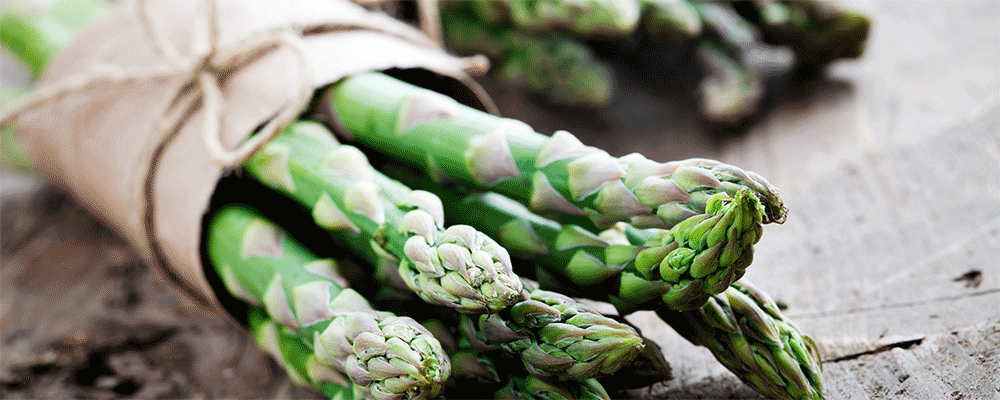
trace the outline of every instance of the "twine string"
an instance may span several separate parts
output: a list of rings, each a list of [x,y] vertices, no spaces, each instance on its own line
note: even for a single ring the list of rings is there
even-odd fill
[[[224,47],[219,46],[218,8],[215,0],[207,0],[199,17],[206,22],[196,32],[193,45],[196,55],[184,58],[172,44],[157,30],[152,22],[147,0],[139,0],[137,15],[144,33],[154,49],[164,60],[162,65],[84,72],[42,85],[0,114],[0,125],[9,124],[28,113],[36,111],[69,95],[91,91],[106,85],[122,85],[149,80],[164,79],[186,75],[190,76],[196,91],[200,93],[205,120],[203,133],[207,151],[214,161],[227,168],[237,167],[294,120],[310,100],[314,84],[303,41],[300,36],[287,29],[273,29]],[[239,69],[245,59],[238,56],[272,49],[282,47],[291,50],[299,65],[299,85],[294,98],[287,104],[253,136],[234,149],[226,149],[222,142],[222,112],[225,102],[220,82],[224,71],[228,73]],[[166,111],[153,126],[161,128],[175,126],[185,114]]]

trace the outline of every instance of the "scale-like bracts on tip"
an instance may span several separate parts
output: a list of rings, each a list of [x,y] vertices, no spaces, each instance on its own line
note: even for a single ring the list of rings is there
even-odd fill
[[[311,209],[316,224],[338,237],[355,252],[365,256],[382,270],[396,271],[396,278],[427,302],[452,307],[469,313],[482,313],[502,310],[523,299],[521,282],[513,272],[508,253],[492,239],[470,227],[458,225],[443,229],[444,217],[440,199],[428,192],[413,191],[375,171],[359,149],[337,143],[330,132],[318,123],[296,122],[271,141],[243,166],[249,175]]]
[[[347,387],[352,384],[366,389],[371,398],[393,400],[429,398],[440,394],[450,373],[450,361],[440,344],[426,329],[411,319],[373,310],[369,303],[355,291],[343,287],[335,263],[328,259],[319,259],[272,222],[246,207],[228,206],[216,212],[211,221],[207,249],[212,264],[226,288],[231,294],[253,306],[263,307],[272,319],[291,330],[311,347],[304,364],[289,368],[289,373],[299,381],[321,387],[325,382]]]
[[[803,400],[823,399],[822,368],[818,351],[812,339],[781,313],[775,302],[765,293],[746,282],[741,281],[733,284],[726,292],[714,296],[700,309],[682,312],[658,311],[661,318],[688,340],[709,349],[717,359],[745,383],[760,392],[774,399]]]
[[[463,323],[473,330],[478,339],[488,345],[498,346],[511,353],[518,354],[527,370],[533,375],[559,380],[574,379],[584,379],[610,375],[631,362],[642,351],[643,339],[631,326],[620,323],[603,315],[586,305],[558,293],[541,290],[533,290],[530,299],[519,303],[501,313],[466,317]]]
[[[720,192],[706,201],[706,212],[689,217],[668,230],[642,230],[623,224],[598,235],[576,225],[558,223],[533,213],[517,202],[498,194],[488,193],[465,195],[429,184],[418,185],[433,190],[445,201],[446,209],[457,223],[469,224],[496,238],[514,257],[533,261],[537,268],[535,276],[544,287],[574,295],[612,303],[624,314],[640,309],[650,310],[665,307],[675,310],[698,309],[711,295],[721,293],[733,282],[740,278],[752,261],[754,244],[759,240],[762,232],[761,220],[763,211],[757,197],[745,189],[737,192],[735,198]]]
[[[257,308],[251,308],[248,318],[249,328],[258,346],[270,355],[285,370],[292,382],[300,386],[313,386],[329,399],[342,400],[359,400],[372,397],[366,395],[367,390],[360,386],[349,383],[343,384],[337,384],[316,376],[317,364],[312,349],[288,328],[280,324],[267,315],[263,309]]]
[[[606,390],[595,378],[555,381],[532,375],[522,365],[513,363],[496,350],[479,350],[453,326],[448,326],[440,320],[428,320],[421,322],[441,343],[452,359],[453,371],[449,394],[454,394],[459,398],[480,398],[485,393],[494,392],[493,399],[607,400],[611,400]]]
[[[328,89],[322,110],[359,142],[390,157],[424,167],[430,176],[441,182],[452,180],[474,187],[507,195],[540,214],[587,218],[598,227],[608,227],[621,220],[640,228],[668,228],[691,216],[704,213],[709,198],[718,193],[725,193],[732,197],[741,189],[749,189],[765,207],[763,222],[783,222],[786,210],[775,188],[756,174],[714,160],[695,159],[666,163],[654,162],[638,154],[616,158],[597,148],[586,146],[571,134],[561,131],[549,137],[536,132],[522,122],[498,117],[461,105],[446,96],[402,82],[379,73],[366,73],[350,77]]]

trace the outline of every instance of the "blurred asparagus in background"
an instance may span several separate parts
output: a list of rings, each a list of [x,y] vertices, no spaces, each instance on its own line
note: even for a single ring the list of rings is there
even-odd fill
[[[533,32],[562,30],[582,37],[603,36],[614,37],[628,35],[636,28],[640,15],[640,3],[635,0],[540,0],[530,1],[508,0],[468,0],[471,9],[481,20],[489,22],[512,22],[517,28]]]
[[[751,22],[759,26],[767,42],[790,46],[797,54],[800,68],[814,72],[829,63],[842,58],[850,59],[860,57],[864,52],[865,44],[871,28],[871,21],[864,15],[855,11],[840,9],[833,2],[810,0],[742,0],[731,5]]]
[[[687,85],[698,102],[700,115],[709,124],[723,128],[743,126],[761,113],[769,101],[779,97],[798,70],[813,74],[835,60],[860,57],[870,28],[870,21],[860,13],[838,9],[830,3],[813,1],[746,0],[736,2],[692,0],[591,0],[502,1],[465,0],[444,3],[440,9],[445,37],[450,50],[465,54],[484,53],[493,60],[495,73],[505,82],[541,96],[553,104],[599,108],[610,105],[616,76],[601,58],[614,58],[615,63],[639,70],[640,75],[656,76],[663,68],[654,60],[661,59],[664,63],[681,60],[697,69],[696,81]],[[634,51],[636,46],[654,51]]]
[[[4,166],[26,171],[33,168],[30,158],[24,145],[16,136],[12,125],[0,126],[0,162]],[[25,89],[5,82],[0,88],[0,109],[8,106],[24,93]]]
[[[794,66],[795,59],[791,50],[783,46],[773,46],[762,41],[760,32],[736,13],[727,3],[696,3],[696,7],[705,27],[706,34],[697,40],[695,51],[696,64],[703,75],[696,91],[702,115],[710,122],[726,126],[737,126],[757,112],[769,90],[781,90]]]
[[[504,81],[531,93],[544,96],[553,103],[565,106],[601,107],[610,100],[614,84],[610,69],[605,63],[596,59],[587,45],[563,33],[553,32],[528,33],[517,29],[511,24],[505,22],[491,23],[477,19],[471,12],[445,11],[442,16],[444,36],[451,51],[467,55],[483,53],[490,57],[494,64],[493,69]],[[460,8],[456,5],[446,9]]]
[[[2,6],[0,13],[0,42],[6,48],[27,67],[32,77],[36,79],[40,77],[52,56],[70,42],[83,27],[106,10],[111,2],[103,0],[58,0],[52,1],[6,0]]]

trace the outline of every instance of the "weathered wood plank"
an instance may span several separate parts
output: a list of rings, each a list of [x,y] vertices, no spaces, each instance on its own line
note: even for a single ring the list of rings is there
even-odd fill
[[[1000,319],[1000,273],[994,263],[1000,256],[1000,158],[985,143],[994,143],[1000,128],[1000,110],[992,109],[975,121],[946,131],[915,146],[878,152],[865,158],[861,164],[825,175],[812,192],[790,199],[790,220],[783,226],[767,227],[753,266],[748,271],[747,278],[790,304],[789,314],[821,343],[851,344],[835,352],[836,346],[828,346],[829,358],[841,357],[853,351],[868,351],[890,343]],[[971,272],[970,280],[961,278]]]
[[[862,154],[887,148],[916,144],[948,128],[974,119],[997,105],[1000,100],[1000,16],[1000,4],[990,0],[960,2],[910,1],[850,1],[849,6],[867,12],[873,18],[873,28],[863,59],[834,65],[827,80],[815,84],[815,88],[788,96],[745,136],[728,141],[721,150],[720,158],[737,165],[746,166],[777,183],[785,195],[794,197],[810,191],[817,179],[854,161]]]
[[[1000,320],[993,325],[987,325],[979,329],[965,329],[954,332],[955,340],[984,370],[989,379],[982,384],[988,389],[992,389],[995,397],[1000,397],[1000,362]]]
[[[12,195],[5,179],[2,210],[2,243],[0,277],[0,383],[1,397],[26,398],[320,398],[313,390],[293,387],[287,375],[255,345],[245,328],[226,316],[201,312],[195,305],[177,296],[155,272],[143,264],[124,242],[61,191],[27,180],[17,187],[29,191]]]
[[[911,354],[924,366],[928,366],[936,381],[940,382],[946,387],[954,391],[948,394],[955,398],[960,396],[970,399],[986,399],[995,398],[1000,395],[990,384],[996,381],[996,376],[990,376],[989,373],[977,359],[980,354],[968,352],[958,341],[955,334],[934,336],[922,342]],[[986,334],[986,330],[979,330],[982,334]]]
[[[828,396],[836,399],[1000,399],[1000,368],[997,351],[1000,346],[1000,321],[997,322],[931,336],[903,347],[895,347],[824,364]]]

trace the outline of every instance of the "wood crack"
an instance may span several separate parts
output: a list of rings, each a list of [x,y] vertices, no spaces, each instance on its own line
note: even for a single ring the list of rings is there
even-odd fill
[[[892,349],[899,348],[906,350],[912,349],[915,346],[919,345],[925,340],[924,337],[896,342],[883,345],[871,350],[864,351],[850,354],[824,361],[825,363],[847,361],[857,359],[863,356],[876,354],[892,350]]]
[[[965,293],[954,296],[946,296],[917,301],[896,303],[885,304],[869,307],[861,307],[844,310],[838,310],[810,313],[803,313],[799,314],[793,313],[786,313],[787,316],[797,319],[820,318],[847,315],[868,312],[913,307],[958,300],[967,298],[997,294],[1000,293],[1000,288]]]

